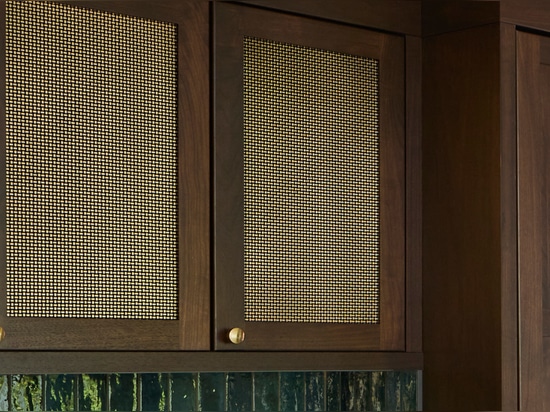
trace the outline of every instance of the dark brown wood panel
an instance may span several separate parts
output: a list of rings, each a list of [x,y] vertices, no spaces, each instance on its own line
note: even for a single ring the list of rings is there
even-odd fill
[[[541,55],[541,64],[548,65],[550,65],[550,45],[545,42],[544,41],[541,45],[540,53]]]
[[[550,195],[547,194],[550,189],[550,153],[548,139],[550,136],[550,92],[550,62],[544,60],[544,52],[550,51],[550,39],[544,37],[541,41],[541,63],[540,67],[541,97],[541,107],[543,111],[542,126],[542,134],[544,142],[541,148],[543,151],[545,165],[540,170],[542,176],[543,182],[540,189],[544,194],[542,201],[543,216],[541,218],[540,224],[543,229],[550,230],[550,213],[548,213],[550,206]],[[540,246],[543,251],[542,270],[543,328],[542,333],[544,337],[550,337],[550,250],[550,245],[548,233],[541,240]],[[550,397],[548,405],[550,406]]]
[[[501,20],[504,22],[515,24],[519,26],[528,27],[546,31],[550,31],[550,3],[546,0],[501,0]]]
[[[517,194],[516,105],[516,29],[514,25],[506,24],[501,24],[500,35],[501,53],[500,90],[501,116],[500,121],[501,133],[501,233],[502,251],[501,260],[502,302],[501,306],[502,340],[501,356],[502,360],[502,410],[518,410],[518,309],[517,298],[518,294],[517,269]]]
[[[405,78],[403,71],[405,54],[403,38],[346,26],[231,4],[215,3],[215,120],[215,287],[217,348],[226,350],[281,349],[294,350],[365,349],[405,350],[404,316],[405,282],[404,276],[405,252],[404,126]],[[381,94],[381,131],[382,175],[381,201],[384,206],[381,211],[381,325],[314,325],[249,322],[244,326],[243,245],[243,229],[242,88],[242,41],[243,35],[302,45],[315,48],[380,59]],[[224,336],[231,327],[240,327],[246,330],[247,340],[239,346],[230,345]]]
[[[420,37],[407,36],[405,40],[406,56],[406,191],[406,223],[407,227],[406,248],[406,303],[406,347],[408,352],[422,352],[422,41]]]
[[[422,35],[427,36],[460,30],[498,22],[500,17],[499,12],[499,2],[495,1],[424,1],[422,4]]]
[[[154,350],[183,349],[204,350],[210,348],[210,265],[209,157],[209,3],[203,0],[170,1],[87,1],[65,2],[77,6],[176,23],[178,27],[179,142],[179,225],[180,315],[178,321],[154,321],[80,319],[6,318],[5,299],[0,299],[0,325],[6,329],[6,338],[0,345],[0,349],[55,349]],[[5,274],[5,230],[5,175],[2,167],[1,183],[2,191],[1,196],[2,240],[0,247],[2,254],[1,271]],[[5,128],[5,73],[4,46],[2,51],[1,127]],[[3,157],[5,150],[5,134],[2,129],[1,148]],[[5,282],[0,282],[0,293],[5,296]],[[0,9],[5,13],[5,2]],[[5,19],[3,15],[1,19],[3,25]]]
[[[238,2],[268,8],[315,17],[345,23],[392,32],[420,36],[421,32],[421,1],[415,0],[364,0],[360,1],[352,0],[302,0],[298,1],[292,0],[237,0]]]
[[[426,38],[423,44],[423,291],[424,406],[426,410],[500,410],[502,400],[501,373],[501,240],[500,145],[500,25],[494,24]]]
[[[371,56],[380,60],[380,219],[380,344],[377,350],[405,350],[405,290],[406,280],[405,255],[406,247],[405,236],[406,232],[405,209],[406,200],[405,181],[405,80],[404,70],[405,64],[404,38],[396,36],[382,35],[381,40],[381,52],[379,56]]]
[[[376,352],[255,352],[141,352],[47,352],[25,351],[0,351],[0,374],[43,374],[72,373],[76,374],[89,373],[118,373],[195,372],[268,371],[318,371],[395,370],[420,370],[422,366],[422,353]]]
[[[544,337],[543,341],[544,359],[544,374],[542,386],[546,388],[550,387],[550,337]],[[542,409],[540,409],[545,411],[550,409],[550,396],[546,395],[543,400]]]
[[[179,54],[180,64],[179,80],[180,94],[179,116],[181,120],[180,133],[182,137],[180,149],[179,178],[182,183],[180,202],[181,213],[180,228],[180,329],[180,348],[187,350],[206,350],[211,348],[210,334],[211,330],[211,286],[210,223],[211,219],[210,196],[211,184],[210,151],[210,47],[209,4],[202,0],[197,0],[188,3],[182,12],[183,20],[179,25],[180,42],[185,49]]]
[[[550,73],[541,69],[541,42],[549,40],[533,34],[518,32],[517,60],[518,150],[518,202],[519,272],[520,348],[520,410],[542,410],[548,393],[544,386],[545,367],[544,362],[543,329],[543,291],[544,277],[548,270],[548,193],[550,178],[548,160],[550,154],[545,119],[550,113],[550,100],[544,87],[550,79],[545,79]]]

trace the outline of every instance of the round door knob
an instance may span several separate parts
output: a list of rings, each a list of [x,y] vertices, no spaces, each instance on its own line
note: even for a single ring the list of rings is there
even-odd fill
[[[234,344],[239,344],[243,342],[245,338],[245,333],[243,329],[239,328],[234,328],[229,331],[229,340]]]
[[[5,337],[5,332],[3,328],[1,326],[0,329],[0,341],[2,341]]]

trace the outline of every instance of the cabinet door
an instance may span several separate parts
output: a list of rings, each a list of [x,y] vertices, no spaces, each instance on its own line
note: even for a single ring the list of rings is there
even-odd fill
[[[519,254],[520,360],[520,410],[548,410],[550,406],[550,394],[547,389],[550,382],[550,262],[549,258],[550,158],[550,38],[529,33],[517,32],[517,60],[518,122],[518,220]]]
[[[231,4],[215,3],[214,22],[214,51],[215,243],[215,345],[217,349],[308,350],[404,350],[404,52],[403,38],[358,28]],[[232,329],[236,341],[245,340],[235,346],[228,337]]]
[[[8,0],[2,3],[1,150],[0,325],[6,333],[0,349],[205,349],[209,347],[208,166],[208,2],[196,1],[97,1],[53,2]]]

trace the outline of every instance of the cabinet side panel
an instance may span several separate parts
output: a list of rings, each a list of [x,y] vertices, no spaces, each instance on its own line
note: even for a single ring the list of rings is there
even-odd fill
[[[520,402],[521,410],[544,410],[550,406],[548,393],[545,389],[545,370],[549,367],[545,362],[545,344],[543,336],[547,336],[544,326],[545,308],[548,304],[549,291],[548,272],[549,267],[548,240],[548,209],[550,173],[550,167],[548,162],[550,145],[548,139],[550,128],[548,117],[550,110],[550,102],[547,91],[550,84],[550,66],[545,64],[543,51],[550,43],[547,38],[529,33],[517,32],[518,61],[517,69],[518,139],[518,228],[519,246],[518,250],[520,331]]]
[[[499,60],[499,24],[426,38],[423,45],[424,80],[423,85],[423,251],[423,339],[425,358],[424,381],[424,404],[426,409],[499,410],[501,405],[501,354],[500,209]]]

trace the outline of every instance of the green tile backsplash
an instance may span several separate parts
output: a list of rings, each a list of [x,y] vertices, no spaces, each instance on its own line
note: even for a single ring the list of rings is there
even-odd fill
[[[305,371],[301,372],[161,373],[90,375],[0,375],[0,411],[231,411],[414,411],[420,408],[420,401],[417,396],[418,375],[416,371],[382,371],[330,372]]]

